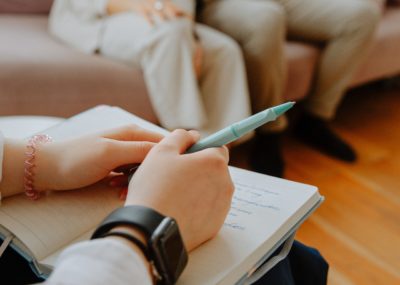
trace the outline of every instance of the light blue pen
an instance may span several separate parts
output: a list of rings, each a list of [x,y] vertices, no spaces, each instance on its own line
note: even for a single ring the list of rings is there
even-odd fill
[[[295,102],[289,102],[273,107],[267,109],[249,117],[241,121],[235,123],[227,127],[222,129],[211,135],[205,138],[200,140],[187,150],[187,153],[191,153],[202,150],[208,148],[215,147],[219,147],[227,144],[238,139],[239,138],[248,133],[268,122],[273,121],[279,116],[287,111],[292,108]]]

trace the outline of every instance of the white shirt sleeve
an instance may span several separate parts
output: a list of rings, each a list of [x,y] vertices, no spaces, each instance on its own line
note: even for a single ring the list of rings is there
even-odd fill
[[[0,183],[2,179],[3,160],[4,144],[4,137],[2,133],[0,131]],[[1,191],[0,193],[0,204],[1,202]]]
[[[139,255],[126,245],[116,240],[108,239],[97,239],[95,240],[82,242],[74,245],[66,249],[60,256],[54,271],[45,283],[46,285],[59,284],[69,284],[67,285],[82,284],[88,285],[107,284],[152,285],[152,281],[148,269]]]
[[[107,11],[108,0],[55,0],[50,13],[49,22],[49,27],[50,33],[69,45],[87,53],[92,53],[98,48],[104,23],[104,16],[106,15]]]

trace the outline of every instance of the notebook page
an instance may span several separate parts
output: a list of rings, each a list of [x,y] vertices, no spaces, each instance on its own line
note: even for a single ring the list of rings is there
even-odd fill
[[[168,131],[156,125],[142,119],[120,108],[106,105],[101,105],[74,116],[55,126],[44,131],[44,133],[48,134],[57,140],[60,139],[68,138],[84,134],[93,133],[131,124],[135,124],[143,128],[164,134],[168,134]]]
[[[21,195],[7,198],[3,200],[0,209],[0,223],[15,234],[20,240],[28,246],[38,260],[42,259],[68,244],[81,235],[97,225],[114,209],[122,204],[118,197],[118,189],[112,189],[104,183],[100,183],[93,186],[81,190],[57,192],[47,195],[36,201],[32,201]]]
[[[64,246],[59,249],[51,254],[52,255],[46,256],[43,260],[39,260],[40,263],[49,266],[54,267],[60,254],[62,253],[62,251],[71,245],[82,241],[89,240],[96,228],[96,226],[95,226],[83,234],[73,240],[71,243]]]
[[[57,192],[33,202],[21,195],[4,199],[0,208],[0,223],[10,230],[28,246],[39,261],[63,247],[88,230],[96,225],[121,202],[115,198],[115,193],[102,189],[97,189],[96,195],[92,195],[93,191],[68,191],[61,193]],[[42,132],[51,136],[56,140],[68,138],[89,133],[93,133],[131,124],[136,124],[144,128],[161,133],[167,134],[167,131],[120,108],[106,105],[100,105],[74,116],[55,126]],[[74,215],[67,215],[67,211],[74,211]],[[94,188],[104,187],[98,185]]]
[[[230,167],[231,176],[235,184],[235,192],[231,209],[221,231],[216,238],[203,245],[190,254],[189,264],[177,284],[233,284],[237,281],[247,272],[302,218],[321,199],[316,188],[311,186],[259,174],[236,168]]]

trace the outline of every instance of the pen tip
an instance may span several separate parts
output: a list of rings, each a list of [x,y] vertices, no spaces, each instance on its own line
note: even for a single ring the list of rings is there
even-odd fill
[[[286,103],[273,107],[273,109],[276,115],[279,116],[281,115],[290,109],[295,105],[295,102],[291,101]]]

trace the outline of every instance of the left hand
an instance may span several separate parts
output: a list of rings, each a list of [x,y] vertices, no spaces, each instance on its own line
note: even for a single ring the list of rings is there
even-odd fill
[[[141,163],[151,148],[164,137],[160,134],[144,129],[134,125],[131,125],[104,132],[99,134],[87,135],[65,140],[53,142],[41,145],[38,149],[36,157],[36,161],[34,185],[37,190],[63,190],[81,188],[92,184],[99,181],[108,175],[116,168],[122,165],[137,163]]]

